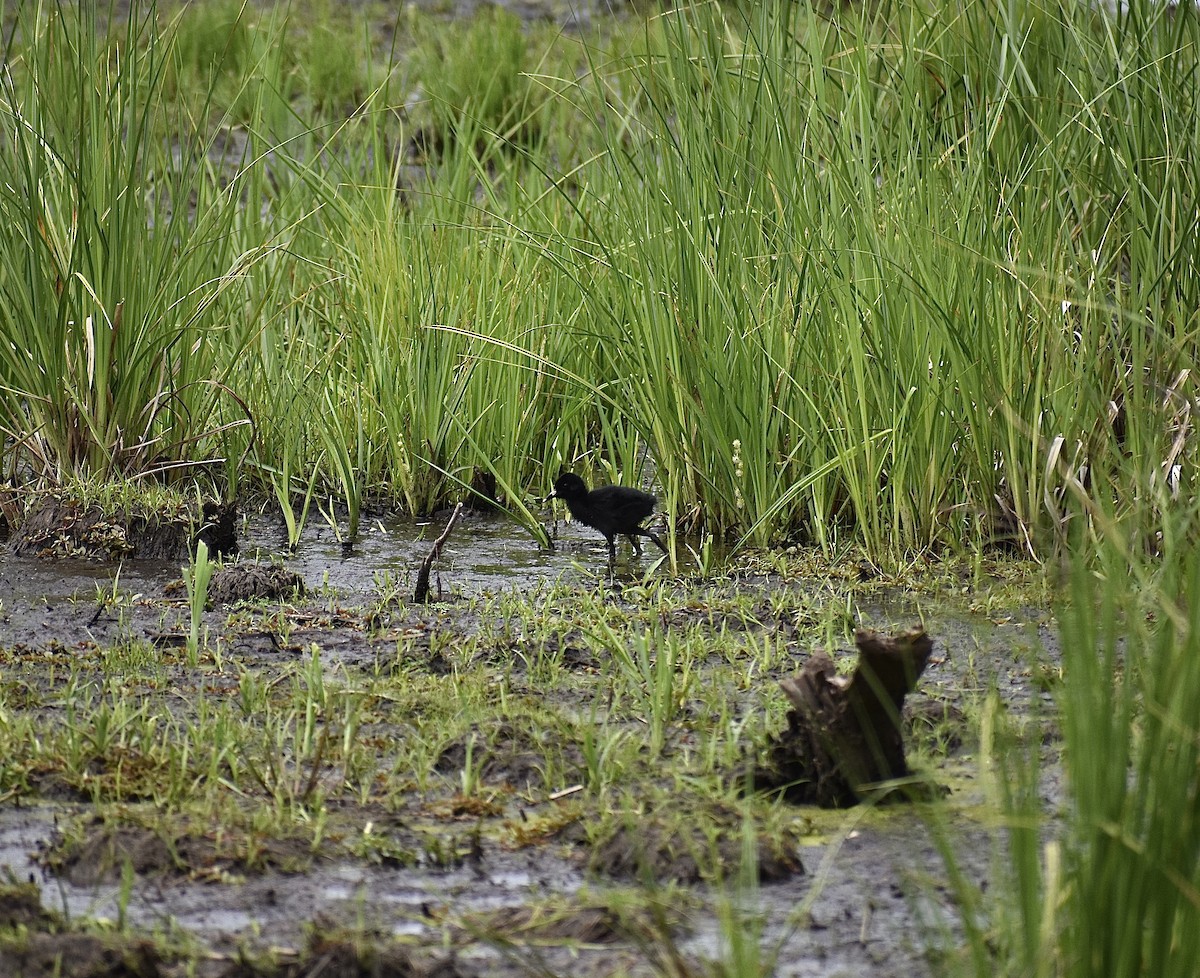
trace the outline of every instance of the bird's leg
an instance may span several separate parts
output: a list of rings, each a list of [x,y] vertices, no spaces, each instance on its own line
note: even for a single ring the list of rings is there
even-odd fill
[[[642,557],[642,549],[637,536],[629,533],[628,538],[633,548],[634,552],[638,557]]]
[[[616,555],[615,536],[608,536],[607,538],[609,553],[609,562],[610,570],[615,567],[616,559]]]

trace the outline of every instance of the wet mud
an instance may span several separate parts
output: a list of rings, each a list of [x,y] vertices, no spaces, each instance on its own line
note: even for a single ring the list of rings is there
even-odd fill
[[[607,579],[605,543],[574,523],[563,528],[555,551],[541,551],[519,528],[483,514],[466,515],[434,572],[434,603],[409,604],[413,576],[441,525],[377,518],[352,550],[318,526],[289,554],[278,527],[262,519],[242,520],[240,557],[200,618],[210,653],[199,669],[186,661],[189,610],[178,561],[0,558],[0,717],[32,716],[45,726],[72,722],[73,703],[100,703],[117,687],[193,720],[202,703],[247,697],[247,685],[281,683],[309,663],[331,684],[429,689],[431,697],[454,696],[462,676],[483,674],[494,695],[530,699],[546,720],[540,725],[482,719],[434,740],[431,785],[414,780],[388,744],[419,717],[393,711],[377,692],[362,694],[366,716],[354,732],[384,759],[375,778],[392,786],[385,802],[366,788],[338,791],[327,763],[277,776],[235,757],[210,775],[230,781],[226,808],[215,818],[169,814],[155,801],[161,775],[149,744],[94,756],[80,775],[32,763],[0,793],[0,973],[81,975],[256,974],[423,975],[703,973],[728,952],[731,925],[751,935],[776,975],[930,975],[955,948],[956,916],[936,833],[950,837],[968,873],[986,879],[995,842],[975,775],[973,709],[993,689],[1007,710],[1033,717],[1050,714],[1045,672],[1055,669],[1052,621],[1034,609],[997,616],[960,602],[930,614],[927,599],[879,588],[854,609],[859,624],[884,627],[922,619],[936,642],[925,673],[906,705],[906,741],[951,797],[935,821],[910,804],[830,813],[776,802],[771,816],[750,821],[737,802],[675,791],[655,767],[695,749],[693,730],[706,719],[694,685],[666,734],[659,762],[647,745],[599,809],[589,799],[590,726],[624,717],[619,701],[584,706],[580,694],[611,678],[612,665],[587,624],[544,633],[504,611],[506,593],[528,606],[599,592],[612,615],[631,614],[648,600],[647,561],[621,554],[616,579]],[[698,624],[736,642],[780,644],[771,665],[731,699],[745,724],[772,703],[777,721],[786,707],[777,680],[797,673],[811,652],[820,587],[752,566],[703,582],[681,565],[679,579],[662,566],[651,575],[663,635],[686,634]],[[300,812],[293,832],[264,831],[256,812],[286,788]],[[651,739],[644,720],[628,720],[628,740]],[[563,678],[561,690],[539,682],[550,668]],[[1052,801],[1058,789],[1052,764],[1043,787]],[[832,651],[840,663],[853,653],[850,643]],[[247,580],[279,585],[259,592]]]

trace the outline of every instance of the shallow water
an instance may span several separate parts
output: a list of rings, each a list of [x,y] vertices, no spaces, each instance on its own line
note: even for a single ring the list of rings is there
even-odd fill
[[[356,543],[345,548],[330,526],[311,519],[294,553],[288,552],[283,525],[257,515],[244,520],[239,529],[239,560],[274,561],[300,574],[309,588],[331,587],[347,600],[370,596],[389,584],[410,591],[418,569],[445,526],[446,519],[422,520],[393,516],[364,520]],[[514,589],[531,589],[552,580],[579,581],[607,573],[607,552],[604,538],[578,523],[559,523],[554,549],[542,548],[520,524],[504,517],[466,513],[461,516],[434,567],[431,583],[436,596],[440,582],[443,592],[470,595]],[[181,575],[182,562],[130,559],[119,564],[79,559],[48,560],[15,556],[0,546],[0,601],[31,601],[54,603],[70,600],[89,602],[117,588],[129,594],[155,595]],[[639,576],[653,567],[658,554],[648,551],[639,559],[623,544],[618,547],[617,577]]]
[[[347,551],[327,525],[312,522],[293,556],[281,544],[278,529],[265,520],[249,521],[242,546],[242,555],[281,560],[304,578],[309,587],[325,584],[346,595],[364,595],[376,591],[382,579],[398,583],[411,581],[446,524],[448,516],[433,520],[387,517],[364,521],[358,539]],[[560,527],[560,543],[552,550],[543,549],[519,523],[503,517],[464,513],[456,524],[434,568],[445,588],[471,594],[526,587],[565,576],[579,578],[590,570],[602,574],[606,560],[604,538],[581,526]],[[436,577],[430,582],[436,590]]]

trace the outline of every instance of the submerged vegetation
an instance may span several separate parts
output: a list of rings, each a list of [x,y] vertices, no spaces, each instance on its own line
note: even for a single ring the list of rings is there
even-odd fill
[[[1006,830],[992,885],[981,892],[947,831],[944,854],[966,950],[942,963],[980,975],[1189,976],[1200,953],[1199,735],[1200,643],[1195,362],[1200,331],[1200,17],[1192,5],[1132,5],[1116,12],[1073,0],[890,0],[862,4],[696,3],[578,33],[527,24],[497,8],[457,25],[412,10],[347,23],[328,2],[257,8],[228,0],[97,13],[97,4],[24,3],[6,17],[0,99],[0,466],[14,484],[155,486],[184,497],[265,498],[277,506],[294,547],[314,504],[351,540],[371,499],[422,514],[470,493],[492,500],[543,536],[533,505],[564,467],[598,483],[655,484],[676,558],[684,533],[756,547],[802,540],[827,557],[854,553],[871,571],[933,566],[986,603],[996,546],[1042,561],[1043,582],[1070,582],[1060,617],[1062,659],[1044,667],[1059,712],[1044,727],[1006,716],[994,691],[971,703],[984,782]],[[442,865],[559,836],[633,877],[658,875],[621,846],[646,825],[701,878],[743,887],[728,909],[729,974],[767,973],[776,964],[737,935],[770,848],[813,828],[772,800],[737,798],[725,776],[780,716],[747,713],[746,690],[791,667],[796,648],[842,641],[856,600],[850,588],[809,609],[797,592],[725,593],[680,580],[487,598],[458,629],[381,594],[378,608],[236,608],[223,623],[207,610],[209,565],[203,555],[186,570],[177,650],[131,633],[87,661],[49,647],[31,667],[19,649],[0,648],[0,802],[38,793],[85,800],[101,809],[104,846],[156,834],[177,870],[226,877],[348,853],[372,863]],[[291,633],[338,620],[371,647],[373,668],[340,671]],[[1044,740],[1060,737],[1068,785],[1065,811],[1048,818],[1039,788]],[[792,550],[757,555],[755,572],[789,584],[801,566]],[[96,611],[125,620],[142,601],[113,584]],[[242,632],[271,638],[264,659],[221,643]],[[939,729],[924,746],[939,763],[952,736]],[[446,835],[439,822],[474,818],[474,834]]]

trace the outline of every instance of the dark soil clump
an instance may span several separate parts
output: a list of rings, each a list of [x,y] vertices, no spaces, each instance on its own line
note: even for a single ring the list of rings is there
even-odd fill
[[[503,722],[489,735],[473,731],[458,739],[443,751],[436,765],[438,773],[449,774],[462,771],[466,766],[470,752],[472,765],[479,765],[479,772],[484,782],[493,785],[505,784],[519,790],[534,788],[558,789],[564,786],[560,783],[547,784],[547,751],[560,754],[553,766],[554,771],[563,772],[567,782],[576,780],[583,767],[583,758],[578,746],[547,735],[540,737],[534,731]]]
[[[946,755],[952,754],[962,749],[969,730],[969,722],[963,711],[953,703],[923,695],[915,695],[906,701],[902,718],[907,736],[916,741],[936,746]]]
[[[561,942],[591,945],[610,945],[629,941],[633,935],[662,935],[679,924],[675,914],[667,915],[660,910],[655,913],[633,907],[624,907],[619,910],[611,906],[568,900],[550,905],[537,906],[521,905],[503,907],[484,914],[472,915],[452,931],[454,941],[491,940],[517,944],[528,943],[549,944]]]
[[[120,878],[123,866],[128,863],[137,874],[158,874],[182,870],[166,841],[158,834],[150,830],[130,826],[114,828],[97,825],[76,843],[70,844],[59,854],[50,854],[49,861],[56,864],[59,874],[75,885],[91,886],[103,881],[112,881]]]
[[[44,862],[57,874],[80,887],[118,880],[127,862],[138,875],[220,876],[226,873],[260,873],[272,870],[295,872],[309,867],[315,859],[308,842],[292,838],[248,838],[242,833],[230,830],[222,834],[219,840],[208,836],[181,833],[172,837],[161,831],[139,826],[113,826],[97,823],[89,827],[81,839],[58,842],[44,856]]]
[[[209,582],[207,594],[210,604],[214,607],[245,601],[272,601],[289,600],[303,596],[307,590],[301,575],[279,566],[247,563],[232,566],[216,571]]]
[[[66,925],[62,918],[43,907],[38,889],[32,884],[0,887],[0,935],[0,974],[8,978],[159,978],[166,975],[160,950],[150,940],[64,931]]]
[[[593,846],[587,867],[594,872],[622,880],[652,879],[658,882],[672,881],[687,885],[736,876],[743,859],[743,828],[735,811],[722,812],[709,809],[677,816],[671,824],[650,820],[646,817],[614,824]],[[777,837],[756,831],[754,852],[759,880],[765,883],[783,880],[804,872],[796,840],[786,835]]]
[[[10,978],[161,978],[168,974],[157,948],[148,940],[108,937],[84,933],[34,933],[23,939],[0,945],[0,973]]]
[[[299,962],[275,971],[232,971],[222,978],[252,978],[271,976],[275,978],[335,978],[467,978],[452,958],[441,958],[421,963],[408,949],[392,944],[378,944],[319,934],[313,938]]]
[[[205,543],[211,555],[221,557],[235,555],[238,551],[236,527],[237,507],[235,502],[220,503],[211,500],[204,503],[202,510],[202,525],[196,535],[196,541]]]
[[[55,559],[68,558],[115,561],[133,557],[154,560],[184,560],[190,556],[197,514],[180,511],[143,511],[136,508],[120,508],[108,513],[97,503],[89,503],[67,496],[49,494],[34,503],[11,536],[10,547],[15,555]],[[205,540],[214,556],[236,551],[234,532],[234,505],[205,503],[196,538]]]
[[[563,941],[575,941],[587,944],[612,944],[624,939],[624,930],[617,914],[609,907],[596,906],[568,908],[560,911],[540,913],[529,906],[515,906],[500,909],[478,921],[473,929],[485,935],[493,933],[510,940]]]
[[[21,928],[34,931],[47,929],[59,923],[59,918],[42,907],[39,889],[33,884],[0,887],[0,930]]]

